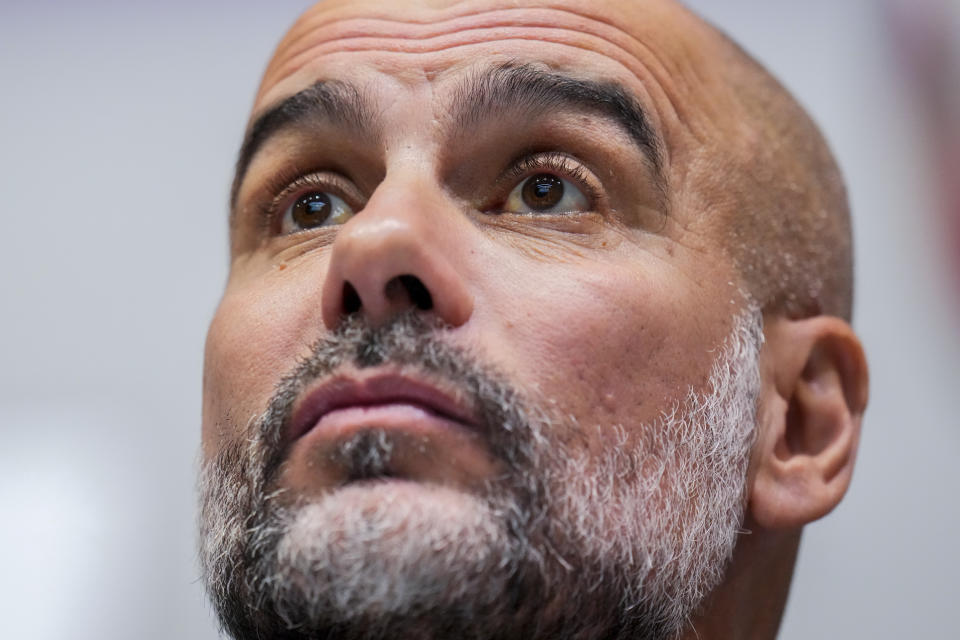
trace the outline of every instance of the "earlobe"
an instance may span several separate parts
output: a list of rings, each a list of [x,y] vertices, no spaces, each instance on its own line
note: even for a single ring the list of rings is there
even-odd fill
[[[758,440],[754,451],[752,481],[749,504],[752,515],[759,525],[773,529],[798,528],[825,515],[839,503],[849,486],[859,439],[861,418],[867,402],[868,374],[862,346],[850,326],[839,318],[819,316],[802,320],[770,318],[765,326],[766,342],[760,359],[765,381],[758,411]]]

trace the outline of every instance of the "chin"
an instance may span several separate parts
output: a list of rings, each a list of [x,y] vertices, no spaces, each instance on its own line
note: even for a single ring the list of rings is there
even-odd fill
[[[503,524],[502,515],[485,500],[452,488],[396,479],[378,479],[355,482],[311,501],[277,510],[277,522],[265,524],[265,529],[278,533],[272,558],[265,557],[261,573],[272,586],[265,591],[275,609],[290,627],[308,627],[317,631],[362,621],[413,620],[432,613],[494,607],[517,569],[509,560],[518,556],[517,545]]]

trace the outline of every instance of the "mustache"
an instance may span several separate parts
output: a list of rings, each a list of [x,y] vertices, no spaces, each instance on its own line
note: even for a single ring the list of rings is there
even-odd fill
[[[305,356],[279,381],[253,436],[259,443],[263,461],[260,487],[268,486],[286,458],[289,446],[283,435],[289,428],[294,406],[306,388],[317,381],[333,375],[346,366],[364,369],[387,365],[401,366],[427,378],[439,378],[470,400],[475,408],[482,434],[488,439],[494,454],[509,464],[520,462],[514,437],[503,437],[525,429],[529,422],[524,402],[502,375],[491,367],[482,365],[474,354],[441,338],[445,325],[410,310],[395,317],[387,324],[372,326],[361,316],[349,316],[332,332],[316,341]]]

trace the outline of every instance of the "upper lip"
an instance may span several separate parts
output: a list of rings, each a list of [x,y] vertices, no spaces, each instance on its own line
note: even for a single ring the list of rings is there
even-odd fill
[[[305,434],[325,415],[337,409],[392,404],[410,404],[418,406],[442,417],[474,428],[477,423],[474,414],[461,403],[454,399],[454,395],[427,381],[399,374],[387,373],[358,378],[348,377],[335,377],[308,391],[293,409],[288,440],[292,442]]]

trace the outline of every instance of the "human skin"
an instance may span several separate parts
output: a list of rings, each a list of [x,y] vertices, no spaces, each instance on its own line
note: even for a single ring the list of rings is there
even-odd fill
[[[713,30],[673,2],[604,3],[426,2],[349,2],[324,2],[305,14],[280,45],[257,93],[252,120],[272,106],[321,80],[350,82],[369,100],[377,130],[361,136],[325,121],[283,131],[259,148],[238,186],[231,221],[231,274],[208,335],[204,380],[203,447],[207,459],[241,436],[246,425],[263,411],[277,383],[316,340],[337,326],[345,312],[344,286],[351,284],[369,321],[380,324],[411,304],[393,278],[413,274],[432,295],[428,314],[444,324],[443,340],[467,348],[523,389],[549,400],[558,413],[588,424],[629,426],[652,424],[692,390],[702,394],[716,355],[736,316],[752,303],[723,232],[738,213],[717,175],[721,151],[735,154],[745,136],[735,102],[715,72],[730,56]],[[787,591],[800,526],[833,508],[849,482],[867,385],[862,352],[845,321],[820,317],[804,323],[768,314],[761,365],[764,382],[757,445],[750,465],[748,525],[759,533],[738,548],[729,579],[713,596],[696,625],[703,637],[773,637]],[[658,180],[649,158],[614,120],[563,105],[536,114],[502,114],[463,126],[449,109],[465,80],[504,63],[533,64],[551,73],[618,85],[642,105],[662,150],[662,180]],[[470,431],[420,425],[408,406],[379,407],[377,417],[396,431],[425,434],[425,450],[411,453],[404,469],[412,480],[443,482],[468,492],[498,469]],[[538,168],[505,184],[504,177],[518,156],[562,153],[562,170],[548,169],[591,195],[590,207],[561,215],[503,212],[508,193]],[[264,224],[262,210],[276,204],[281,213],[304,189],[277,202],[278,176],[335,175],[333,190],[358,213],[343,225],[279,234],[279,220]],[[304,495],[322,494],[342,481],[311,463],[325,436],[312,434],[293,445],[280,482]],[[582,434],[591,450],[610,445],[602,430]],[[791,407],[804,402],[803,420],[787,420]],[[404,371],[344,372],[350,378]],[[763,593],[770,607],[745,606]],[[769,568],[763,576],[748,568],[759,563]]]

